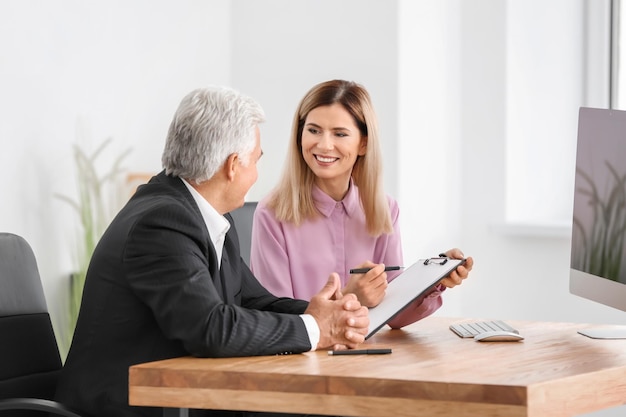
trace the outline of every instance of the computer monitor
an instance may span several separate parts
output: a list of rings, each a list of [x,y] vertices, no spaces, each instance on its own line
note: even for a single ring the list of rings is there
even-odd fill
[[[570,275],[570,293],[626,312],[626,111],[582,107],[579,111],[579,115],[572,231]],[[626,327],[590,329],[578,332],[593,338],[626,338]]]

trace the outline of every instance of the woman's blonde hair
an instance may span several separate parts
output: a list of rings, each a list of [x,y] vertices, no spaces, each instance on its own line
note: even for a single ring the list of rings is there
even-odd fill
[[[281,179],[269,199],[268,206],[273,209],[278,220],[300,225],[303,220],[314,218],[319,214],[313,202],[312,193],[315,176],[304,159],[301,150],[303,129],[308,114],[316,107],[340,104],[351,114],[367,146],[365,155],[358,156],[352,171],[353,182],[359,187],[361,204],[365,213],[367,230],[373,237],[393,231],[388,201],[382,185],[382,163],[376,115],[368,92],[364,87],[354,82],[342,80],[332,80],[315,85],[301,100],[294,116],[286,163]]]

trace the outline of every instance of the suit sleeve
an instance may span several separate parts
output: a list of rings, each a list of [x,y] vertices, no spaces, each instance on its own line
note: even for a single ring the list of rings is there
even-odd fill
[[[156,207],[136,220],[125,243],[123,261],[129,284],[138,298],[150,308],[160,328],[167,338],[179,340],[191,355],[206,357],[231,357],[305,352],[311,349],[307,333],[301,318],[296,313],[304,311],[307,303],[291,300],[280,300],[263,290],[236,253],[237,262],[244,265],[244,269],[235,268],[240,275],[225,277],[234,280],[233,288],[243,305],[225,303],[213,282],[221,277],[212,276],[210,261],[210,245],[204,226],[184,208],[173,203]]]

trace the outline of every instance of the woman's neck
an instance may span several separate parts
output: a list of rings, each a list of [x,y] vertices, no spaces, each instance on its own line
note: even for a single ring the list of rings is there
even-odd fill
[[[338,202],[343,200],[349,190],[350,186],[350,179],[349,177],[346,179],[341,179],[337,178],[331,179],[324,179],[316,178],[315,184],[326,194],[334,200]]]

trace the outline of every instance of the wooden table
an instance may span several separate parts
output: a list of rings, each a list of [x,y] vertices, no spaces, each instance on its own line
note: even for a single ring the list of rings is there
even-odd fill
[[[227,409],[355,416],[382,416],[547,417],[572,416],[626,403],[626,340],[594,340],[578,334],[577,330],[590,326],[580,324],[509,321],[526,339],[521,342],[481,342],[460,338],[447,329],[450,323],[465,320],[431,317],[400,330],[382,330],[365,344],[375,347],[391,347],[394,353],[386,355],[329,356],[325,350],[295,355],[217,359],[181,358],[136,365],[129,369],[129,401],[131,405],[185,408]]]

